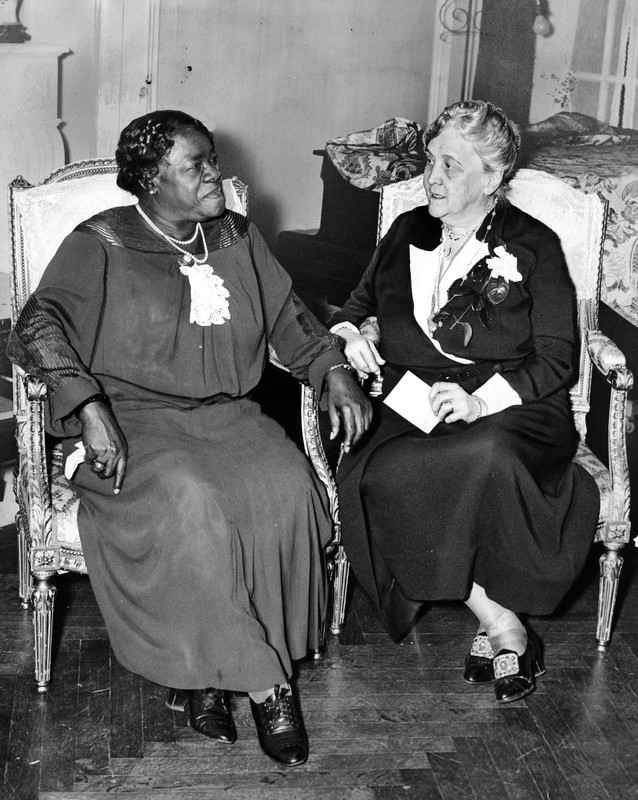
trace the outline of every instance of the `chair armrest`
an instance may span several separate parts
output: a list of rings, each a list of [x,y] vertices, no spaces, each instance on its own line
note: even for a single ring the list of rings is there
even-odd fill
[[[600,331],[591,329],[587,331],[587,351],[593,363],[601,374],[607,379],[613,389],[627,392],[633,385],[633,374],[627,369],[625,355],[615,344],[612,340]]]
[[[304,449],[318,477],[325,487],[328,496],[330,513],[333,523],[333,540],[331,544],[340,544],[340,526],[339,503],[335,473],[341,453],[340,445],[336,457],[337,463],[333,465],[324,445],[324,440],[321,429],[319,405],[314,389],[311,385],[302,384],[301,391],[301,400],[302,434]]]
[[[627,531],[630,503],[630,488],[626,441],[626,426],[625,411],[628,391],[633,387],[633,374],[627,367],[624,354],[608,337],[598,330],[588,330],[587,335],[587,351],[593,363],[611,386],[609,407],[608,430],[608,466],[610,475],[611,493],[608,519],[604,536],[607,546],[612,540],[617,540],[620,547],[627,539]]]
[[[16,437],[18,452],[18,462],[15,489],[19,507],[24,516],[28,530],[25,531],[32,569],[45,569],[55,568],[55,558],[48,556],[45,551],[52,541],[52,507],[47,465],[44,417],[44,404],[47,394],[46,384],[30,375],[23,376],[26,393],[26,417],[16,419]]]
[[[337,488],[335,477],[336,467],[331,461],[339,458],[341,450],[339,445],[337,455],[327,453],[322,430],[318,400],[312,386],[301,383],[301,436],[304,450],[313,467],[315,473],[324,486],[328,495],[330,514],[333,521],[333,539],[330,545],[336,545],[340,543],[340,533],[339,510]],[[269,361],[275,367],[289,374],[291,373],[280,360],[273,348],[269,345]]]

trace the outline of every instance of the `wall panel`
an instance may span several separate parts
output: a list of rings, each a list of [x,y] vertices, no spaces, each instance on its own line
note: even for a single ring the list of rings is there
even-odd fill
[[[58,107],[67,161],[113,154],[119,131],[130,119],[153,108],[177,107],[198,116],[216,130],[221,158],[228,174],[237,174],[251,184],[251,214],[271,244],[282,229],[311,228],[319,224],[322,193],[319,158],[311,152],[325,145],[326,140],[376,125],[393,116],[404,116],[426,125],[437,0],[264,0],[34,0],[24,0],[21,18],[34,42],[50,42],[70,51],[61,61]]]

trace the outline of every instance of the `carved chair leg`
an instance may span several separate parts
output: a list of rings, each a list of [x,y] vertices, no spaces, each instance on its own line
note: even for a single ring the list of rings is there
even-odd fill
[[[29,608],[33,588],[32,583],[27,550],[27,545],[25,532],[20,514],[17,514],[16,519],[18,554],[18,560],[19,596],[21,603],[21,607],[25,610]]]
[[[36,581],[32,596],[34,616],[33,615],[35,642],[35,676],[39,692],[44,694],[48,689],[51,673],[53,612],[56,588],[51,582],[52,573],[44,575],[36,575]]]
[[[597,637],[598,649],[604,651],[609,644],[611,637],[611,629],[620,575],[624,559],[620,556],[618,546],[605,545],[605,551],[599,560],[600,570]]]
[[[342,545],[338,545],[337,551],[334,560],[334,569],[332,593],[333,593],[331,633],[337,634],[341,632],[344,622],[350,567],[349,563]]]

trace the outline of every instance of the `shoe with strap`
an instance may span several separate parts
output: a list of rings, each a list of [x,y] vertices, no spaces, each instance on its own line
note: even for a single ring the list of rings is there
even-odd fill
[[[533,692],[536,687],[535,679],[545,673],[545,669],[542,655],[542,645],[540,639],[527,627],[527,645],[523,654],[519,656],[516,652],[506,649],[501,650],[493,659],[495,680],[494,686],[495,696],[498,702],[502,704],[513,702],[518,700]]]
[[[308,743],[307,736],[299,708],[291,689],[287,687],[275,686],[272,694],[265,701],[258,703],[250,699],[251,708],[256,725],[259,742],[262,749],[271,759],[280,764],[288,766],[296,766],[304,763],[308,756]]]
[[[474,684],[491,682],[495,680],[493,662],[494,654],[488,637],[486,632],[483,631],[475,635],[470,651],[466,657],[463,677],[466,682]]]

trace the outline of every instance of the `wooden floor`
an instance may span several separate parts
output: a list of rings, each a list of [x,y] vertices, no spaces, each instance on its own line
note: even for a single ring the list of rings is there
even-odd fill
[[[627,555],[613,645],[607,653],[598,654],[594,638],[597,588],[597,550],[564,606],[554,617],[532,621],[546,644],[546,672],[533,695],[509,706],[497,707],[490,687],[474,688],[461,681],[462,662],[474,631],[474,621],[463,605],[441,604],[431,608],[408,641],[394,645],[380,629],[365,598],[356,588],[350,603],[345,633],[329,640],[324,660],[299,664],[298,685],[312,750],[307,765],[294,769],[277,768],[258,747],[246,696],[233,700],[239,737],[233,748],[210,743],[187,728],[185,717],[164,708],[165,689],[125,671],[112,657],[102,621],[86,577],[70,575],[59,580],[57,656],[49,695],[39,696],[34,685],[31,617],[17,603],[16,548],[14,527],[0,528],[0,760],[3,772],[1,800],[65,800],[72,795],[94,800],[120,793],[134,800],[217,800],[373,800],[532,800],[593,800],[638,798],[638,583],[632,550]]]

